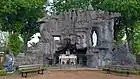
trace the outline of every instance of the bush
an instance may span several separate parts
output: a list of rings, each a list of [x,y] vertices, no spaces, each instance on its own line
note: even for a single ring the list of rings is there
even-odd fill
[[[13,33],[15,34],[10,35],[7,42],[7,47],[12,51],[15,56],[18,55],[19,52],[22,48],[23,44],[24,43],[20,40],[19,35],[18,33]],[[8,52],[9,52],[9,51],[8,50]]]
[[[4,76],[7,75],[7,72],[3,70],[0,70],[0,76]]]

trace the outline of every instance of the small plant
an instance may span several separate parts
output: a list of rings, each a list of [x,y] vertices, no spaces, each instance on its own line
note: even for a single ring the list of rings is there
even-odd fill
[[[0,76],[4,76],[8,74],[6,71],[2,70],[0,70]]]

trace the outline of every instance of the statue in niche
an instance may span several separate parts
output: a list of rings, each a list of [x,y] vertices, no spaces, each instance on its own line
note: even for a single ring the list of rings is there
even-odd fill
[[[94,48],[97,44],[97,35],[95,31],[93,31],[92,36],[92,41],[91,39],[92,43],[92,45]]]

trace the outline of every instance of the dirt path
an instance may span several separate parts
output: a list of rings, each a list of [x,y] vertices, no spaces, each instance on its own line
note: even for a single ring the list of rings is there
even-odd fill
[[[114,75],[106,74],[102,72],[96,71],[47,71],[49,72],[45,71],[44,74],[45,75],[39,75],[35,73],[31,74],[32,73],[29,73],[27,78],[20,77],[19,75],[5,76],[1,76],[0,79],[140,79],[140,76],[133,76],[127,77]]]

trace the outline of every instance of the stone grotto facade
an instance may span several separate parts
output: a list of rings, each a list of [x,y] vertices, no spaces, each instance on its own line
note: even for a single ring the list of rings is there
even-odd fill
[[[104,12],[88,11],[78,11],[77,13],[71,12],[65,12],[56,16],[52,16],[43,18],[39,23],[41,23],[40,30],[41,38],[37,48],[35,48],[33,49],[37,51],[32,51],[31,55],[28,55],[29,57],[24,60],[25,63],[24,64],[34,64],[41,63],[45,65],[51,64],[59,64],[59,59],[57,58],[61,55],[59,54],[66,54],[66,50],[70,50],[70,54],[75,54],[77,57],[77,64],[88,67],[97,67],[104,66],[108,64],[110,64],[115,61],[120,61],[118,56],[117,53],[119,54],[120,53],[124,55],[122,58],[126,59],[128,61],[135,62],[135,57],[132,58],[131,53],[130,55],[129,51],[125,51],[128,56],[128,58],[126,58],[123,51],[117,52],[120,50],[115,49],[115,46],[113,41],[114,35],[114,18],[121,16],[119,15],[121,14]],[[67,37],[70,41],[69,42],[71,46],[71,47],[68,48],[64,50],[63,48],[61,52],[60,49],[61,47],[66,48],[65,39],[67,39]],[[96,46],[93,46],[94,42],[92,37],[95,32],[97,36],[97,42]],[[28,59],[32,60],[30,63],[29,63]],[[23,61],[21,60],[17,59],[19,61]],[[26,61],[28,61],[28,63],[25,62]],[[116,64],[120,64],[122,63],[118,63]],[[27,56],[23,56],[26,57],[28,56],[26,55]],[[30,58],[31,57],[32,57],[32,59]],[[22,64],[21,62],[20,65]]]
[[[87,11],[78,11],[78,16],[73,12],[66,12],[61,14],[57,16],[53,16],[45,18],[41,21],[43,22],[41,25],[40,31],[44,45],[44,49],[43,53],[45,53],[47,58],[54,59],[54,62],[57,57],[54,56],[54,55],[58,49],[59,46],[61,46],[59,43],[64,41],[65,38],[70,38],[71,42],[71,44],[75,44],[76,43],[77,55],[79,55],[81,54],[78,59],[79,64],[83,65],[84,64],[88,67],[94,67],[103,66],[110,63],[112,59],[112,55],[109,53],[112,53],[113,45],[114,44],[113,42],[114,28],[113,30],[114,22],[113,18],[120,16],[116,13],[113,13],[111,14],[103,12]],[[93,46],[92,35],[94,31],[97,35],[97,44],[95,47]],[[60,39],[59,40],[55,40],[56,37]],[[74,53],[73,51],[70,53]],[[78,50],[80,51],[79,53]],[[79,50],[84,50],[82,51]],[[75,25],[72,25],[73,24]]]

